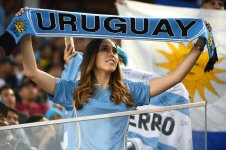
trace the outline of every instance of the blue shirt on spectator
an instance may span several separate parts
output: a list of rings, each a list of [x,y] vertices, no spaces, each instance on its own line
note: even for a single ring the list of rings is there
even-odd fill
[[[122,116],[124,117],[119,117],[102,119],[85,121],[78,122],[74,123],[66,124],[65,129],[65,133],[67,144],[67,150],[73,150],[77,149],[84,150],[120,150],[127,149],[126,144],[126,135],[128,126],[129,116]],[[117,105],[111,101],[110,96],[111,92],[109,87],[103,90],[97,83],[96,88],[95,94],[91,97],[87,103],[85,103],[81,109],[75,110],[74,108],[73,91],[78,87],[78,83],[74,81],[70,80],[58,79],[56,83],[55,95],[50,99],[54,102],[62,105],[64,110],[63,112],[64,118],[70,118],[86,116],[103,114],[127,111],[135,108],[126,106],[123,102]],[[141,105],[145,105],[149,104],[149,99],[150,95],[149,84],[145,84],[144,82],[131,82],[125,79],[125,83],[134,98],[136,106]]]

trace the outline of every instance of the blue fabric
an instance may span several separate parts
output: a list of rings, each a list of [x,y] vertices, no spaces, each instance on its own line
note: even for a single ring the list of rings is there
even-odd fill
[[[154,105],[155,106],[169,106],[177,104],[186,104],[189,102],[188,101],[185,97],[181,96],[184,94],[182,93],[181,92],[182,95],[174,93],[176,91],[180,91],[181,89],[182,91],[180,83],[174,87],[175,88],[170,91],[168,91],[164,92],[159,95],[152,98],[150,98],[150,100],[145,102],[145,103]],[[73,57],[68,65],[66,65],[66,69],[62,72],[64,72],[62,78],[68,77],[68,79],[73,80],[78,80],[80,77],[78,73],[81,70],[79,69],[83,58],[81,53],[79,53],[74,57]],[[146,137],[136,133],[137,132],[133,132],[129,131],[129,134],[126,136],[130,139],[127,140],[131,141],[136,147],[136,141],[133,141],[133,138],[140,138],[140,140],[149,146],[153,148],[166,149],[170,150],[174,148],[169,145],[166,145],[158,141],[158,138],[146,138]],[[123,67],[122,70],[125,76],[126,74],[126,79],[129,78],[128,75],[128,71],[130,71],[130,68],[126,67]],[[180,112],[188,116],[189,116],[189,110],[187,109],[180,109],[182,110],[177,110]],[[149,76],[151,77],[146,76],[147,80],[152,77],[149,74]],[[155,78],[158,77],[160,76],[154,73]],[[136,105],[139,105],[139,102],[136,102]],[[145,72],[141,75],[145,76]],[[134,74],[136,72],[133,72],[133,76]],[[74,64],[76,64],[76,68],[75,66]],[[66,74],[70,72],[70,74]],[[129,89],[132,90],[134,89]]]
[[[184,0],[172,0],[168,1],[164,0],[155,0],[155,4],[167,5],[172,6],[186,7],[199,8],[200,8],[200,7],[197,2],[191,2]]]
[[[212,132],[208,131],[207,134],[207,149],[210,150],[225,150],[226,144],[226,132]],[[193,130],[192,135],[193,139],[193,143],[194,147],[193,148],[194,150],[198,150],[205,149],[205,133],[206,135],[205,131],[197,131]]]
[[[137,133],[133,132],[128,131],[130,132],[128,132],[128,137],[129,137],[131,138],[127,141],[131,141],[135,146],[137,150],[138,148],[136,147],[139,147],[135,144],[137,144],[134,140],[133,142],[133,138],[138,138],[142,139],[142,142],[146,145],[152,146],[150,147],[154,149],[152,150],[175,150],[177,149],[173,147],[168,145],[163,144],[157,140],[159,139],[157,138],[151,138],[145,137]]]
[[[60,110],[56,108],[52,107],[46,112],[45,117],[50,120],[51,120],[54,115],[60,115],[58,116],[62,117],[62,114]]]
[[[7,28],[7,32],[11,34],[15,40],[17,44],[23,35],[30,34],[38,36],[54,36],[63,37],[67,36],[99,38],[106,38],[135,39],[144,39],[166,41],[173,41],[177,42],[182,41],[189,41],[193,40],[198,37],[204,37],[208,41],[207,45],[209,53],[209,57],[212,58],[215,47],[213,39],[212,33],[208,32],[204,22],[202,19],[188,18],[134,18],[115,16],[104,15],[94,14],[78,13],[62,11],[51,10],[37,9],[30,9],[24,13],[20,16],[13,19]]]
[[[93,149],[121,149],[125,146],[126,134],[128,126],[128,116],[124,117],[110,118],[105,119],[93,120],[80,122],[81,140],[82,141],[81,148],[82,150]],[[96,85],[96,94],[91,97],[87,103],[85,103],[82,109],[77,110],[77,117],[111,113],[131,110],[131,108],[126,106],[123,102],[117,105],[113,103],[110,99],[110,94],[111,92],[109,86],[107,89],[103,89],[98,85]],[[54,102],[60,104],[64,107],[64,118],[71,118],[76,117],[75,114],[73,104],[73,96],[72,94],[74,90],[78,85],[77,82],[69,80],[58,79],[56,83],[56,88],[54,96],[50,99]],[[135,103],[140,105],[144,105],[149,103],[149,98],[150,92],[149,85],[147,85],[142,82],[136,82],[136,83],[124,80],[126,85],[127,85],[135,99]],[[72,125],[68,125],[67,128],[65,126],[65,131],[68,135],[68,145],[67,149],[70,150],[78,146],[78,141],[77,143],[78,135],[75,133],[78,133],[77,127],[76,123]]]
[[[151,97],[150,104],[157,106],[169,106],[176,105],[187,104],[189,103],[188,99],[185,98],[185,97],[178,94],[176,94],[172,92],[170,92],[166,91],[162,93],[152,98]],[[190,115],[188,109],[181,109],[177,110],[184,114],[188,116]]]
[[[78,52],[75,57],[72,58],[74,59],[71,59],[69,64],[65,64],[64,67],[64,71],[62,73],[62,78],[64,79],[71,80],[75,80],[78,75],[78,74],[80,70],[80,66],[82,62],[83,57],[83,53],[79,52]],[[74,69],[71,69],[72,68]]]
[[[123,51],[121,47],[117,46],[118,55],[123,59],[123,62],[125,66],[127,65],[128,61],[128,57],[126,53],[126,52]]]

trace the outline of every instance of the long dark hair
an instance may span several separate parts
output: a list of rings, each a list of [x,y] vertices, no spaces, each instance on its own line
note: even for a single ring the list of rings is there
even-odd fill
[[[81,71],[81,78],[79,82],[79,87],[75,89],[73,97],[74,98],[75,106],[78,109],[82,107],[84,103],[88,101],[89,98],[93,95],[94,95],[95,89],[96,79],[93,71],[98,51],[103,40],[104,39],[94,39],[89,42],[89,43],[86,48],[86,52],[84,53]],[[134,106],[134,103],[132,95],[130,93],[124,83],[123,80],[122,74],[119,63],[118,63],[115,71],[111,73],[111,75],[109,85],[111,92],[111,100],[116,104],[120,104],[118,103],[123,102],[128,106]],[[113,41],[116,45],[117,47],[117,44]]]

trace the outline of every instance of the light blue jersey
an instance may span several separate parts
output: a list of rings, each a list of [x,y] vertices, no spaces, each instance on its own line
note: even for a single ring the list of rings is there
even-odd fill
[[[102,119],[97,120],[83,121],[75,123],[66,124],[65,129],[66,138],[68,142],[67,146],[67,150],[74,150],[78,149],[83,150],[122,150],[127,149],[126,142],[126,137],[128,125],[129,117],[127,116],[125,117],[121,117]],[[74,89],[78,86],[77,82],[69,80],[60,79],[56,81],[56,86],[55,95],[50,99],[54,102],[60,104],[64,107],[64,118],[69,118],[94,115],[126,111],[134,109],[126,106],[123,102],[117,105],[113,103],[110,99],[110,88],[103,89],[97,84],[95,94],[90,98],[88,102],[83,105],[82,109],[76,111],[74,110],[73,95]],[[125,83],[129,89],[135,100],[135,105],[145,105],[149,104],[149,100],[150,94],[149,85],[142,82],[135,82],[125,81]]]

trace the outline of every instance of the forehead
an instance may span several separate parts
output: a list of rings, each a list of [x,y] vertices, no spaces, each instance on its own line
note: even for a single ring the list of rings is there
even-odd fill
[[[220,2],[224,3],[224,0],[206,0],[206,4],[208,2]]]
[[[101,44],[100,46],[105,46],[116,47],[116,45],[112,40],[108,39],[104,39]]]
[[[15,111],[10,111],[9,109],[7,117],[9,115],[13,115],[17,116],[19,115],[14,112]]]

